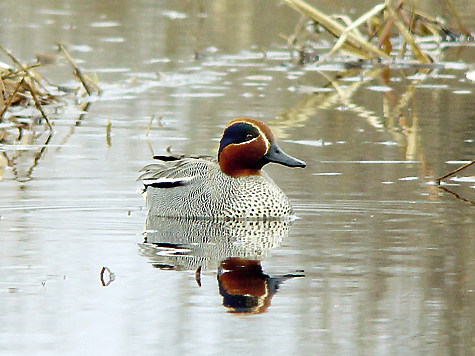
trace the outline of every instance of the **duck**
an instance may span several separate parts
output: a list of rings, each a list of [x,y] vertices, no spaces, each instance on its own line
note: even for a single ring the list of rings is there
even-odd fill
[[[157,161],[142,168],[140,178],[143,184],[142,192],[145,197],[149,216],[172,218],[185,218],[238,220],[243,219],[279,219],[293,216],[293,211],[288,197],[262,169],[267,163],[275,163],[290,167],[306,168],[306,163],[285,153],[277,144],[269,127],[263,122],[246,118],[241,118],[230,121],[225,128],[220,141],[217,158],[208,156],[160,155],[152,157]]]

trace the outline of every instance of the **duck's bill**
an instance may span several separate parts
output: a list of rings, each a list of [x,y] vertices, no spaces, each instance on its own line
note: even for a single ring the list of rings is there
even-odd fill
[[[275,143],[271,143],[267,154],[262,158],[266,160],[266,163],[271,162],[281,164],[285,166],[292,167],[299,167],[303,168],[306,167],[306,163],[303,161],[295,158],[287,154],[280,149]]]

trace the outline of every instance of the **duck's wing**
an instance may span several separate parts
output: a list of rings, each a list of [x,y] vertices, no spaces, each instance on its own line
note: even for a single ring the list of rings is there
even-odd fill
[[[144,192],[148,187],[161,188],[170,188],[189,184],[195,179],[197,179],[208,171],[210,165],[215,165],[216,161],[208,156],[195,156],[191,157],[181,156],[155,156],[154,158],[161,162],[147,165],[140,170],[141,174],[138,179],[141,179],[144,185]]]

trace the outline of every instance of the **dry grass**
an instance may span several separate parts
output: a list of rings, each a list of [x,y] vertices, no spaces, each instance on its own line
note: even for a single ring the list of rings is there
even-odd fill
[[[434,62],[435,58],[421,49],[420,42],[429,38],[436,41],[471,38],[470,34],[463,25],[454,8],[449,0],[445,0],[452,17],[458,26],[457,30],[448,27],[444,21],[433,18],[416,10],[408,1],[401,0],[393,4],[389,0],[377,5],[354,21],[345,15],[328,15],[320,11],[303,0],[283,0],[283,2],[303,15],[306,21],[301,21],[296,27],[294,34],[288,38],[288,44],[291,51],[299,53],[299,61],[302,65],[312,59],[324,60],[336,53],[340,52],[352,58],[364,60],[389,60],[399,57],[407,56],[406,49],[410,49],[410,54],[421,63],[429,63]],[[316,44],[320,37],[319,32],[327,33],[335,38],[336,42],[331,50],[321,56],[308,54],[308,35]],[[399,46],[399,51],[395,54],[393,49]]]
[[[56,118],[54,113],[58,106],[67,105],[64,97],[73,92],[75,101],[82,99],[87,102],[91,95],[100,93],[99,88],[88,78],[79,69],[62,45],[58,46],[60,52],[68,61],[73,68],[73,74],[79,81],[78,89],[82,87],[85,90],[70,90],[52,85],[38,74],[37,69],[42,66],[44,62],[49,62],[43,54],[34,65],[24,65],[9,51],[0,45],[0,51],[11,61],[11,65],[0,63],[0,148],[0,181],[7,166],[12,167],[16,180],[28,180],[34,167],[42,156],[53,135],[53,125]],[[21,162],[26,160],[33,162],[27,165]],[[28,167],[25,171],[21,171],[24,167]]]

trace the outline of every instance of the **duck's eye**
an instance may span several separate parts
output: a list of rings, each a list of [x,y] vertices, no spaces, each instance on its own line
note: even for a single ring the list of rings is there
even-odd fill
[[[246,141],[250,141],[251,140],[255,137],[252,133],[248,133],[245,138]]]

